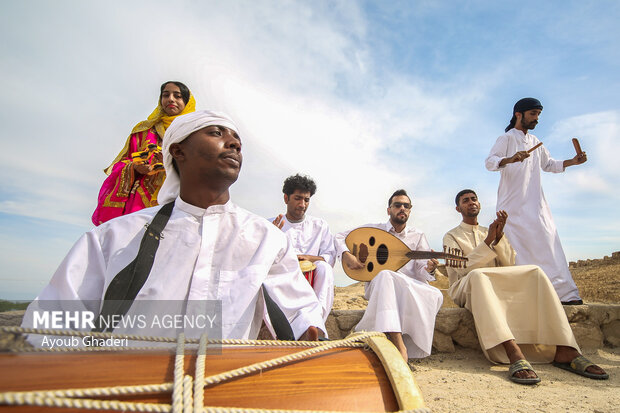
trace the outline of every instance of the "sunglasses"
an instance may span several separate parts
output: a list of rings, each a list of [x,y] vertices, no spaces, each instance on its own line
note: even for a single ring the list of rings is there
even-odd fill
[[[393,202],[392,205],[392,207],[399,209],[399,208],[403,207],[408,210],[411,209],[412,205],[411,203]]]

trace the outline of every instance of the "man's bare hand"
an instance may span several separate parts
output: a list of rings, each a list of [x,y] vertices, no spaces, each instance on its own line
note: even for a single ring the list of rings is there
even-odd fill
[[[146,164],[138,164],[134,163],[133,166],[134,171],[138,173],[138,174],[145,175],[149,173],[152,169],[150,165]]]
[[[568,167],[569,166],[579,165],[585,163],[587,160],[587,156],[585,152],[580,152],[582,153],[578,154],[574,157],[572,159],[566,160],[563,163],[564,168]]]
[[[504,158],[500,161],[499,166],[501,167],[508,164],[517,162],[521,162],[525,159],[529,157],[531,155],[526,151],[520,151],[516,153],[513,156]]]
[[[153,157],[150,163],[152,164],[157,163],[163,163],[163,155],[161,152],[157,152],[153,154]]]
[[[272,222],[274,225],[280,229],[282,229],[282,228],[284,224],[284,214],[279,214]]]
[[[325,261],[325,260],[322,256],[306,255],[300,254],[298,255],[297,256],[299,261],[305,260],[308,261],[312,262],[321,261]]]
[[[497,218],[489,225],[489,229],[488,234],[484,241],[489,247],[494,242],[496,243],[500,241],[503,236],[503,229],[507,219],[508,215],[505,211],[501,210],[496,213]]]
[[[510,159],[511,159],[511,163],[520,162],[529,157],[530,157],[530,154],[526,151],[519,151],[513,155]]]
[[[497,217],[498,224],[496,230],[495,244],[496,243],[500,241],[504,234],[503,230],[507,220],[508,214],[503,210],[501,210],[496,213]]]
[[[354,255],[347,251],[345,251],[342,256],[342,260],[343,264],[347,266],[349,269],[356,270],[363,269],[365,265],[361,263]]]
[[[433,273],[436,269],[439,263],[437,259],[433,258],[427,261],[427,264],[425,268],[426,270],[429,274]],[[431,251],[435,251],[433,250],[431,249]]]

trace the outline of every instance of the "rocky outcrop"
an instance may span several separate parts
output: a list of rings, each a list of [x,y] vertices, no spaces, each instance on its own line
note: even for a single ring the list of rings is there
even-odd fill
[[[609,256],[605,256],[601,259],[592,259],[573,261],[569,262],[569,268],[575,268],[607,264],[612,261],[620,261],[620,250],[612,253],[611,257]]]
[[[620,343],[620,304],[589,304],[577,306],[563,306],[579,346],[585,349],[593,349],[605,347],[618,347]],[[440,352],[455,352],[455,345],[468,348],[479,349],[479,343],[472,314],[467,310],[462,308],[442,308],[439,312],[436,320],[433,344],[434,350]],[[336,310],[330,316],[337,322],[327,326],[331,338],[344,338],[361,318],[364,310]],[[339,328],[337,330],[333,329],[336,324]]]

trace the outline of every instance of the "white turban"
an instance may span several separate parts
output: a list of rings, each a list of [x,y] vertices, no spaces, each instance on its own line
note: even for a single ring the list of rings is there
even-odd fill
[[[158,204],[163,205],[174,200],[179,196],[180,190],[180,179],[178,174],[174,169],[172,163],[173,158],[169,151],[170,145],[174,143],[179,143],[186,139],[189,135],[196,131],[211,125],[223,126],[232,130],[239,134],[238,129],[230,118],[223,112],[203,111],[198,111],[177,117],[166,130],[163,140],[162,147],[163,161],[166,174],[166,178],[158,194]]]

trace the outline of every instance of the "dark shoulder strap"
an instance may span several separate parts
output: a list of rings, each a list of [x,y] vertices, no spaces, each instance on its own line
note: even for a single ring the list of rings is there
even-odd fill
[[[295,341],[294,333],[284,313],[269,295],[264,285],[262,285],[262,289],[270,321],[275,331],[277,340]]]
[[[122,315],[126,314],[138,293],[146,281],[152,268],[156,252],[158,248],[160,239],[163,238],[162,232],[170,217],[174,206],[174,201],[163,206],[156,214],[151,223],[146,225],[146,230],[141,241],[140,247],[135,259],[116,275],[109,285],[104,296],[104,301],[98,321],[102,317],[107,318],[116,315]],[[99,322],[99,326],[93,331],[105,331]],[[107,331],[112,331],[112,328],[108,328]]]

